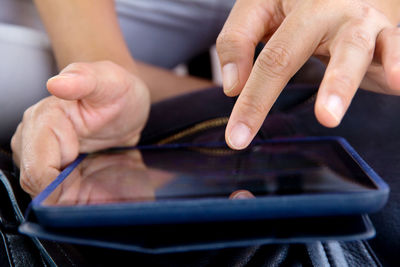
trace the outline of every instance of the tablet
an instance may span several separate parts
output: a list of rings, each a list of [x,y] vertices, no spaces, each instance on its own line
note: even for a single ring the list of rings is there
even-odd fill
[[[330,216],[364,214],[379,211],[387,201],[389,188],[344,139],[336,137],[312,138],[304,138],[271,140],[254,143],[244,151],[231,150],[221,143],[159,145],[114,149],[93,154],[82,155],[62,172],[47,188],[32,201],[31,206],[40,224],[46,227],[54,227],[121,226],[254,220],[318,216]],[[237,192],[246,192],[247,198],[233,198]]]

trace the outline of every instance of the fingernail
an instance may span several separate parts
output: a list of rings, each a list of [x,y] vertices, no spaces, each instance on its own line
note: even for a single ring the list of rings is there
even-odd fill
[[[62,78],[67,77],[65,78],[75,77],[79,75],[78,73],[69,71],[65,71],[67,72],[61,72],[59,75],[55,76],[55,77],[59,76],[57,77],[64,77]]]
[[[242,149],[246,147],[250,142],[251,134],[250,130],[246,125],[242,123],[237,123],[232,129],[230,134],[228,138],[228,140],[231,146],[235,149]]]
[[[78,74],[77,73],[69,72],[63,72],[65,73],[61,73],[49,79],[48,82],[53,81],[60,79],[71,78],[78,76]]]
[[[336,121],[338,123],[340,122],[344,114],[344,107],[342,99],[339,96],[335,95],[331,95],[329,96],[328,96],[325,107],[328,112],[329,112]]]
[[[225,65],[224,65],[222,69],[223,79],[223,84],[224,92],[227,93],[233,90],[236,86],[238,82],[238,72],[237,65],[234,63],[229,63]]]

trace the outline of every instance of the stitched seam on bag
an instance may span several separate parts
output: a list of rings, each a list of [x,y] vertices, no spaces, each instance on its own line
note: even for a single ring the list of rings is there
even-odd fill
[[[227,124],[229,118],[225,117],[219,117],[221,118],[217,118],[198,123],[191,127],[186,128],[186,129],[179,132],[161,140],[161,141],[157,142],[158,145],[165,144],[167,144],[178,140],[183,138],[197,133],[205,130],[225,125]]]
[[[360,242],[367,252],[369,256],[374,262],[378,267],[382,267],[382,265],[378,258],[375,254],[372,249],[366,241],[361,241],[363,242]]]
[[[3,240],[4,245],[6,252],[8,260],[11,265],[11,266],[15,266],[14,260],[11,254],[10,247],[8,245],[8,239],[4,233],[2,232],[0,232],[1,236]]]
[[[10,255],[9,260],[10,258],[12,266],[15,266],[16,265],[15,262],[14,256],[12,251],[14,250],[10,247],[12,246],[7,245],[7,248],[9,252],[8,255]],[[4,238],[6,239],[6,243],[9,244],[11,244],[11,242],[7,236],[8,235],[4,234]]]
[[[62,253],[68,260],[73,266],[77,266],[76,265],[67,254],[63,248],[57,243],[55,243],[56,245]]]
[[[67,259],[73,266],[77,266],[76,265],[70,258],[61,246],[57,243],[55,243],[57,247],[58,247],[60,251]]]
[[[24,217],[20,209],[19,204],[17,200],[13,189],[12,186],[8,180],[6,176],[0,168],[0,175],[5,178],[4,179],[2,182],[8,194],[8,197],[11,203],[13,209],[13,213],[17,222],[21,223],[24,219]]]
[[[40,254],[40,258],[43,265],[43,266],[47,267],[48,266],[47,263],[46,263],[44,258],[43,257],[42,253],[38,253]]]
[[[38,240],[40,239],[34,238],[32,237],[31,239],[34,244],[39,251],[41,253],[39,253],[41,257],[45,262],[45,266],[57,266],[56,262],[53,259],[49,253],[43,245],[41,241]]]
[[[327,249],[327,244],[325,243],[321,243],[325,253],[327,259],[330,266],[335,267],[336,267],[336,265],[328,248]]]

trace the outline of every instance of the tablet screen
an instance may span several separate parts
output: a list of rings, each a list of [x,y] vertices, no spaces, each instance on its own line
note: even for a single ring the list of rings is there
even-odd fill
[[[256,197],[289,195],[342,193],[376,190],[376,186],[360,167],[337,141],[325,141],[307,142],[269,142],[255,144],[243,151],[233,151],[222,145],[167,147],[152,147],[143,149],[117,150],[88,155],[49,196],[42,204],[47,205],[81,205],[128,202],[161,201],[177,199],[226,198],[239,190],[246,190]]]

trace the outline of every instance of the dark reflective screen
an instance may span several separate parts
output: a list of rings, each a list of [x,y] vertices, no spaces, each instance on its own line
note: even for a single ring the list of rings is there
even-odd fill
[[[317,141],[313,142],[298,142],[268,143],[255,145],[244,151],[233,151],[223,147],[195,147],[173,148],[159,148],[136,150],[125,150],[93,154],[84,159],[51,195],[47,198],[43,204],[48,205],[70,205],[169,200],[173,199],[214,198],[227,198],[234,192],[238,190],[248,190],[255,196],[308,194],[323,193],[354,192],[375,189],[375,186],[352,158],[344,150],[340,145],[333,141]]]

